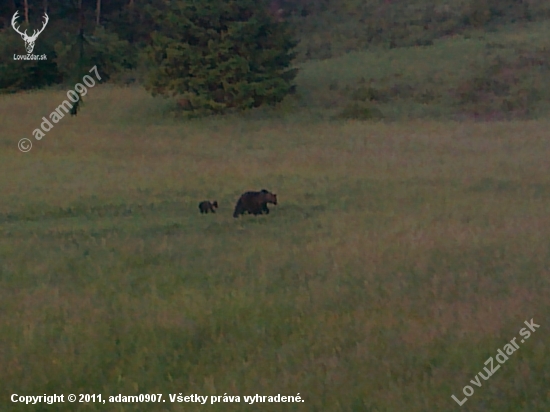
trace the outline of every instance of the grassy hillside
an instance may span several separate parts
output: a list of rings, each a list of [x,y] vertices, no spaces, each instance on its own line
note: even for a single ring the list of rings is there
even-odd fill
[[[298,89],[303,97],[302,105],[314,110],[329,111],[336,115],[347,107],[358,105],[379,110],[382,118],[393,120],[407,118],[478,118],[537,117],[548,113],[550,97],[550,34],[549,25],[541,23],[511,26],[494,33],[476,32],[436,41],[433,46],[354,52],[328,60],[307,62],[302,64],[303,71],[298,79]],[[361,118],[361,112],[356,117]]]
[[[489,123],[450,120],[456,108],[443,90],[469,84],[469,64],[482,59],[490,41],[505,45],[498,50],[513,59],[515,50],[532,41],[530,52],[544,49],[546,28],[535,24],[526,31],[511,32],[508,36],[447,40],[428,49],[400,49],[384,54],[373,51],[305,65],[299,79],[301,95],[273,110],[257,110],[245,115],[184,121],[168,113],[173,103],[151,98],[140,88],[94,87],[77,118],[66,117],[38,142],[30,132],[64,99],[65,89],[0,96],[0,185],[3,194],[0,208],[0,410],[36,412],[46,407],[9,402],[11,394],[27,395],[83,393],[109,395],[163,394],[164,404],[58,404],[49,408],[61,411],[406,411],[457,411],[541,412],[549,409],[550,360],[548,356],[550,237],[550,158],[549,121],[543,118]],[[430,86],[441,95],[432,103],[420,107],[413,96],[396,105],[358,99],[359,104],[372,105],[397,122],[366,122],[333,120],[363,83],[383,93],[397,77],[417,90]],[[278,194],[279,202],[268,216],[231,218],[233,206],[241,192],[266,188]],[[514,337],[520,348],[479,388],[469,381]],[[241,403],[170,403],[169,393],[188,395],[240,395]],[[243,395],[277,395],[301,395],[304,403],[245,405]],[[203,199],[218,200],[220,208],[215,215],[200,215],[197,206]],[[518,332],[531,317],[541,327],[522,343]],[[462,399],[465,384],[476,391],[460,409],[450,395]],[[17,140],[30,137],[34,146],[28,154],[17,151]],[[413,113],[435,114],[446,120],[406,120]]]
[[[493,31],[509,27],[510,24],[526,24],[534,22],[548,22],[550,18],[550,4],[544,0],[519,1],[515,0],[333,0],[279,0],[284,9],[291,15],[290,19],[295,23],[301,43],[298,49],[299,59],[324,59],[340,56],[348,52],[376,48],[390,48],[433,45],[436,40],[458,34],[467,34],[476,30]]]

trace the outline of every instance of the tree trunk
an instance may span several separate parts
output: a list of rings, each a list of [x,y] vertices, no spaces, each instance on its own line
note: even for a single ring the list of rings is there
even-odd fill
[[[135,3],[134,0],[129,0],[128,9],[129,7],[129,21],[130,25],[129,40],[130,44],[134,44],[134,38],[136,31],[135,32],[134,19],[134,7]]]
[[[78,40],[79,46],[78,73],[77,75],[80,79],[83,75],[83,69],[84,47],[84,16],[82,4],[82,0],[79,0],[79,33]]]
[[[28,4],[28,0],[24,0],[24,7],[25,21],[28,26],[29,22],[29,15],[28,17],[29,11]]]
[[[100,23],[101,7],[101,0],[97,0],[96,5],[96,25],[97,27]]]

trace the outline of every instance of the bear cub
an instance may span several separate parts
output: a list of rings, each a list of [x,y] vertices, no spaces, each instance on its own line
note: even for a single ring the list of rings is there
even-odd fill
[[[218,208],[218,202],[216,201],[211,202],[209,201],[202,201],[199,205],[199,209],[201,214],[204,214],[209,212],[215,213],[215,209]]]

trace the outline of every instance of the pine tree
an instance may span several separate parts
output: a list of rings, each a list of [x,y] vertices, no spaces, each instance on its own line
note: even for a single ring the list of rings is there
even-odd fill
[[[223,112],[230,108],[244,109],[279,102],[294,89],[293,82],[298,70],[291,68],[296,43],[289,25],[272,16],[266,3],[258,0],[176,0],[159,7],[148,9],[159,29],[152,36],[152,42],[148,50],[149,62],[151,66],[146,86],[153,95],[177,96],[189,103],[184,107],[198,114]]]

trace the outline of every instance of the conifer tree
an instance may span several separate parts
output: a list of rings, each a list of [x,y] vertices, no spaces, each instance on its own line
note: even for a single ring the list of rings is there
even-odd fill
[[[245,109],[279,102],[294,89],[293,81],[297,73],[291,66],[296,43],[289,25],[269,13],[268,5],[260,0],[174,0],[161,7],[149,8],[152,17],[158,25],[158,30],[152,36],[152,41],[148,51],[150,70],[146,86],[153,95],[177,96],[186,101],[186,109],[198,114],[219,113],[231,108]]]

